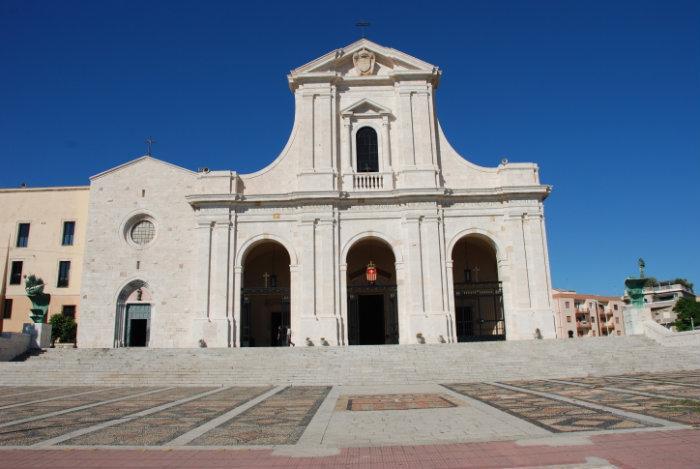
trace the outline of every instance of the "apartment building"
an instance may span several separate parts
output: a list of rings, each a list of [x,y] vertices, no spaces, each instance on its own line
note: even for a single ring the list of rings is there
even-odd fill
[[[31,273],[43,279],[45,286],[44,292],[50,295],[49,316],[59,313],[73,316],[77,319],[79,312],[80,289],[89,195],[89,186],[73,187],[0,189],[0,308],[0,332],[21,332],[24,323],[31,322],[30,315],[31,302],[25,292],[25,278]]]
[[[580,294],[574,291],[554,289],[553,297],[555,306],[555,324],[558,338],[573,338],[611,336],[619,336],[624,335],[623,307],[624,303],[621,297]]]
[[[680,283],[676,280],[664,281],[655,281],[652,279],[649,286],[644,287],[643,293],[645,305],[650,311],[652,320],[670,329],[673,327],[677,316],[673,309],[680,298],[696,298],[695,294],[688,284]],[[626,293],[623,299],[626,303],[630,300]]]

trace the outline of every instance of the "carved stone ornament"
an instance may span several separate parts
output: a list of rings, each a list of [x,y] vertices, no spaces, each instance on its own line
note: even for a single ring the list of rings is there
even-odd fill
[[[362,49],[357,52],[353,54],[353,61],[355,68],[360,75],[370,75],[374,73],[375,56],[372,52],[366,49]]]

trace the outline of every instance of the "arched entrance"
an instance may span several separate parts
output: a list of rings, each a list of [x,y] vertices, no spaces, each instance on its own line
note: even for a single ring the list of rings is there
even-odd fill
[[[115,347],[147,347],[149,342],[150,336],[152,297],[150,292],[146,283],[140,280],[134,280],[126,285],[121,291],[117,300],[117,306],[115,330]]]
[[[376,238],[365,238],[352,246],[347,255],[348,345],[397,344],[399,340],[395,259],[391,248],[383,241]]]
[[[452,252],[454,288],[455,320],[455,327],[458,342],[477,341],[505,340],[505,325],[502,295],[502,287],[498,275],[498,267],[496,253],[491,241],[480,235],[467,235],[456,243]]]
[[[242,272],[240,344],[245,347],[266,346],[287,346],[287,335],[290,324],[290,257],[286,249],[280,243],[270,240],[265,240],[252,247],[245,255]]]

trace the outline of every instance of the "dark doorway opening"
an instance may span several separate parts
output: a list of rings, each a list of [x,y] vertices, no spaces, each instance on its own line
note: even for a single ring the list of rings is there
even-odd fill
[[[385,328],[384,299],[384,295],[359,295],[358,300],[358,314],[359,344],[364,345],[385,344]]]
[[[287,332],[290,325],[290,311],[277,311],[271,313],[271,342],[272,346],[287,346]]]
[[[131,319],[130,323],[129,346],[134,347],[145,347],[147,344],[147,338],[148,320],[144,319]]]
[[[148,346],[149,339],[150,319],[150,304],[128,304],[126,310],[126,325],[125,338],[126,346],[131,347],[144,347]]]
[[[455,331],[458,342],[504,340],[506,336],[502,286],[498,276],[498,265],[494,246],[486,237],[479,235],[468,235],[457,242],[453,249],[452,256],[453,262],[455,321]]]
[[[283,346],[287,344],[287,332],[290,325],[290,258],[285,248],[280,244],[274,241],[265,241],[251,249],[245,256],[243,267],[243,282],[241,295],[240,346],[256,347]]]

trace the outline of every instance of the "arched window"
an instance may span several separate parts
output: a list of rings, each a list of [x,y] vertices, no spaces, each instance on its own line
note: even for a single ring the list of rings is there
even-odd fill
[[[376,131],[370,127],[363,127],[357,131],[356,138],[357,168],[357,172],[379,172],[378,155],[378,143]]]

